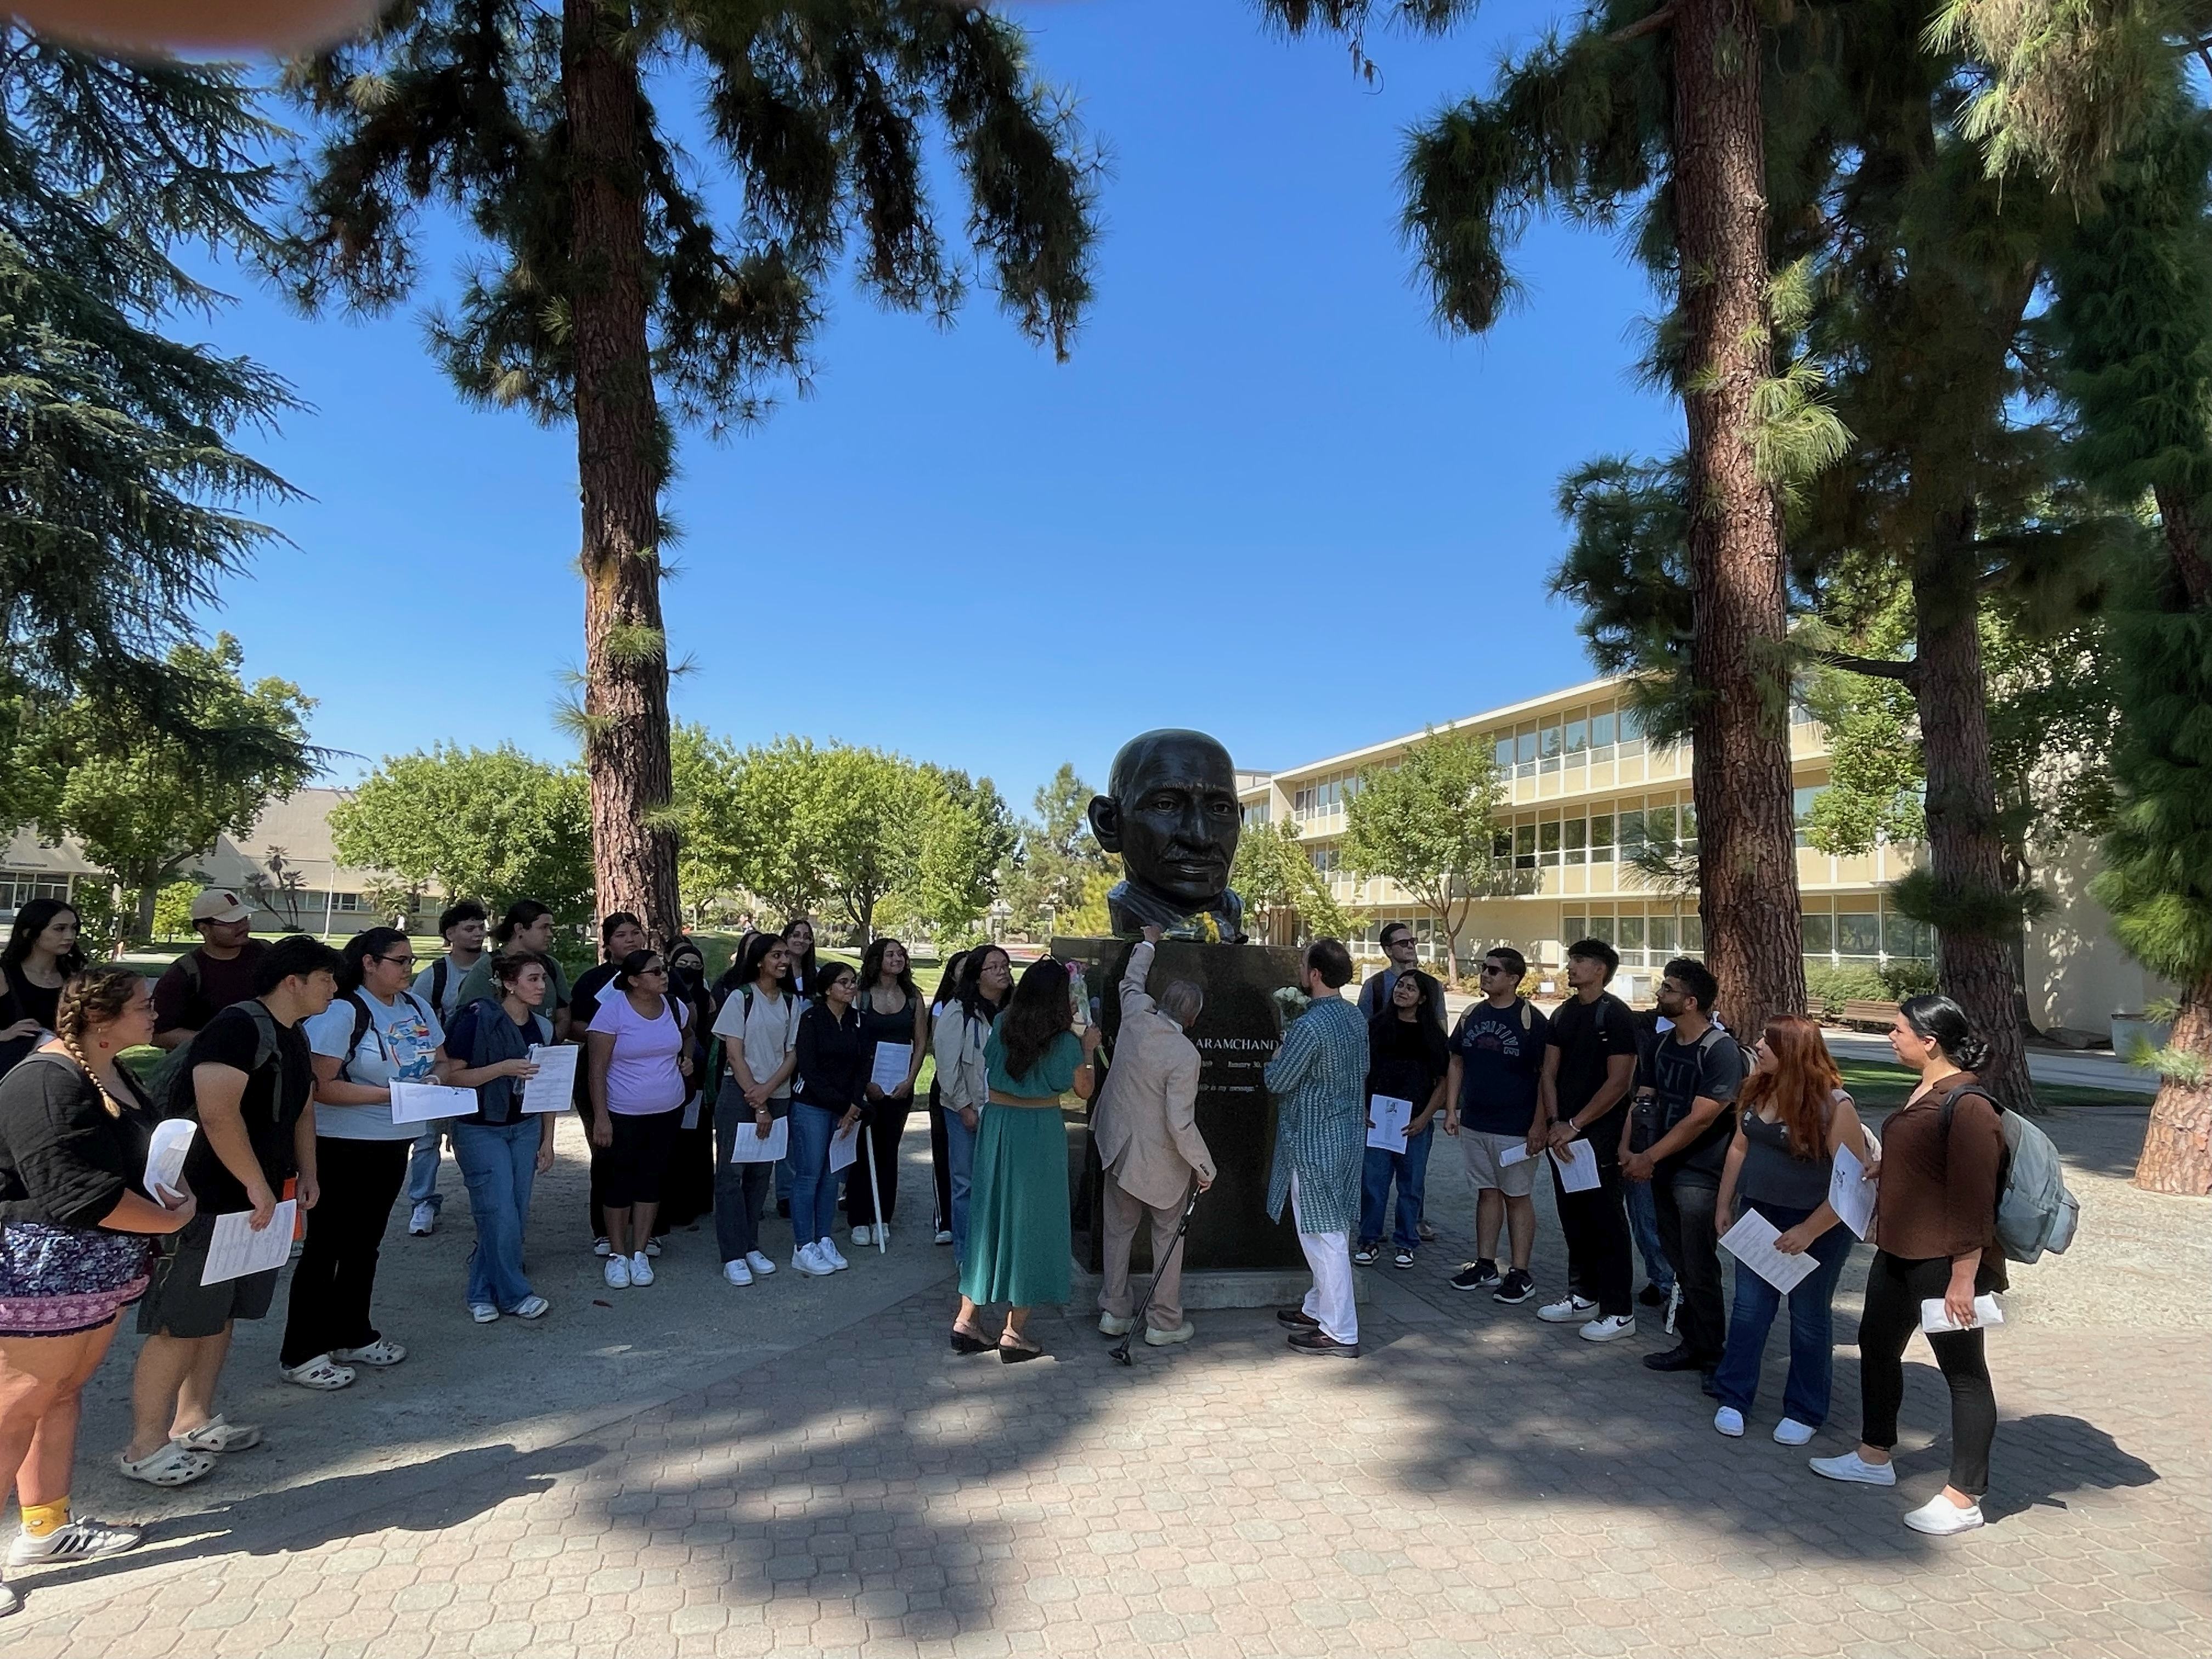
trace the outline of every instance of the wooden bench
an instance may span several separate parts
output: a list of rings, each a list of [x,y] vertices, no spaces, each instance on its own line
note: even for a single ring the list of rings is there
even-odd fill
[[[1899,1013],[1898,1004],[1869,999],[1849,999],[1844,1001],[1840,1023],[1852,1028],[1874,1027],[1887,1030],[1892,1026]]]

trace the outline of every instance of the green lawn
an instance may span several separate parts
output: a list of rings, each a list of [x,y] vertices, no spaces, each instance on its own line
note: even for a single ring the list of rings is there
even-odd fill
[[[1917,1079],[1916,1074],[1904,1067],[1888,1063],[1841,1059],[1838,1062],[1845,1087],[1862,1108],[1890,1110],[1904,1105]],[[2066,1085],[2039,1082],[2036,1085],[2036,1099],[2044,1107],[2124,1108],[2141,1109],[2148,1104],[2148,1097],[2127,1092]]]

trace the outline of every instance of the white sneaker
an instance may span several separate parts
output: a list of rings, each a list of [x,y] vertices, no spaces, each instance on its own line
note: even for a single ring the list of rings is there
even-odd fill
[[[1871,1464],[1863,1461],[1855,1449],[1838,1456],[1808,1459],[1809,1466],[1814,1473],[1830,1480],[1886,1487],[1895,1486],[1897,1478],[1893,1463]]]
[[[1717,1410],[1712,1425],[1717,1432],[1727,1437],[1742,1437],[1745,1431],[1745,1421],[1741,1413],[1737,1409],[1723,1406]]]
[[[611,1288],[622,1289],[629,1287],[632,1283],[628,1257],[611,1254],[606,1261],[604,1273],[605,1284]]]
[[[426,1200],[416,1204],[412,1209],[408,1230],[410,1236],[424,1237],[431,1235],[434,1230],[437,1214],[435,1207]]]
[[[479,1323],[495,1322],[500,1317],[500,1310],[493,1304],[472,1304],[469,1305],[469,1313],[474,1322]]]
[[[516,1316],[527,1320],[533,1320],[543,1316],[550,1309],[550,1300],[541,1296],[533,1294],[524,1298],[512,1311]]]
[[[1585,1322],[1596,1310],[1596,1302],[1571,1294],[1560,1300],[1539,1308],[1537,1315],[1539,1319],[1547,1322],[1563,1323]]]
[[[629,1281],[632,1285],[641,1287],[652,1285],[655,1279],[654,1271],[646,1253],[641,1250],[631,1256],[629,1265]]]
[[[828,1276],[836,1270],[821,1255],[816,1245],[810,1243],[799,1246],[795,1251],[791,1264],[794,1271],[806,1276]]]
[[[950,1229],[939,1228],[934,1231],[933,1243],[939,1246],[948,1245],[953,1243],[953,1236]]]
[[[1905,1526],[1917,1532],[1937,1536],[1950,1535],[1974,1529],[1985,1523],[1978,1502],[1961,1510],[1940,1492],[1925,1504],[1903,1516]],[[11,1563],[15,1559],[11,1552]]]
[[[855,1226],[851,1231],[851,1241],[858,1247],[871,1247],[876,1243],[874,1229],[868,1225]]]
[[[604,1259],[611,1255],[611,1241],[604,1236],[594,1239],[592,1248],[594,1255]]]
[[[1128,1334],[1133,1328],[1133,1320],[1128,1317],[1117,1316],[1107,1312],[1101,1312],[1097,1327],[1102,1334],[1110,1337],[1118,1337]]]
[[[753,1273],[745,1261],[740,1259],[728,1261],[724,1264],[723,1273],[727,1282],[736,1286],[746,1286],[753,1284]]]
[[[88,1517],[71,1521],[38,1538],[20,1531],[9,1546],[6,1558],[8,1566],[23,1566],[52,1560],[87,1560],[122,1553],[138,1547],[145,1537],[142,1530],[116,1526]]]
[[[776,1270],[775,1263],[758,1249],[748,1252],[744,1259],[746,1264],[757,1278],[772,1275]]]
[[[1791,1418],[1786,1417],[1776,1425],[1771,1438],[1777,1443],[1787,1446],[1800,1446],[1808,1443],[1816,1431],[1813,1427]]]
[[[815,1242],[815,1247],[819,1257],[835,1271],[842,1271],[849,1268],[849,1262],[836,1248],[833,1239],[825,1237]]]
[[[1584,1340],[1603,1343],[1634,1334],[1638,1327],[1634,1315],[1626,1316],[1603,1316],[1589,1321],[1580,1328],[1578,1334]]]

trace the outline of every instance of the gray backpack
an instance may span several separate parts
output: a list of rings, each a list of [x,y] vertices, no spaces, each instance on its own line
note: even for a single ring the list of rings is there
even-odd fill
[[[2041,1129],[1979,1087],[1958,1088],[1944,1099],[1940,1124],[1947,1146],[1954,1104],[1960,1096],[1972,1094],[1986,1099],[1998,1114],[2004,1142],[1996,1217],[1996,1238],[2008,1261],[2031,1265],[2045,1253],[2063,1254],[2073,1242],[2079,1219],[2079,1201],[2064,1183],[2061,1161],[2053,1143]]]

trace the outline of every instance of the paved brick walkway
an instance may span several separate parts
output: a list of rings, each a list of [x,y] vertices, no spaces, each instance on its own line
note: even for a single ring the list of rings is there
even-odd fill
[[[1769,1440],[1780,1352],[1751,1437],[1721,1441],[1694,1382],[1642,1370],[1643,1340],[1598,1347],[1444,1284],[1465,1241],[1449,1234],[1412,1273],[1365,1272],[1367,1358],[1355,1364],[1294,1359],[1265,1312],[1202,1314],[1200,1341],[1115,1369],[1082,1317],[1038,1321],[1055,1361],[1013,1368],[946,1352],[949,1282],[933,1285],[671,1398],[614,1401],[575,1433],[517,1433],[215,1505],[183,1493],[153,1546],[112,1562],[14,1576],[31,1605],[0,1631],[0,1647],[35,1655],[607,1655],[1423,1654],[2198,1655],[2212,1647],[2212,1460],[2203,1427],[2211,1340],[2212,1211],[2131,1192],[2119,1182],[2142,1114],[2086,1111],[2053,1121],[2087,1209],[2090,1231],[2070,1256],[2024,1271],[1993,1357],[2002,1412],[1989,1528],[1954,1541],[1921,1539],[1897,1519],[1942,1482],[1943,1391],[1923,1347],[1911,1364],[1897,1492],[1834,1487]],[[1838,1449],[1856,1419],[1856,1364],[1840,1351],[1836,1424],[1812,1449]],[[1446,1177],[1431,1200],[1440,1223],[1464,1222],[1468,1204]],[[1839,1301],[1839,1334],[1853,1331],[1864,1252]],[[1547,1208],[1539,1279],[1555,1283],[1559,1259]]]

